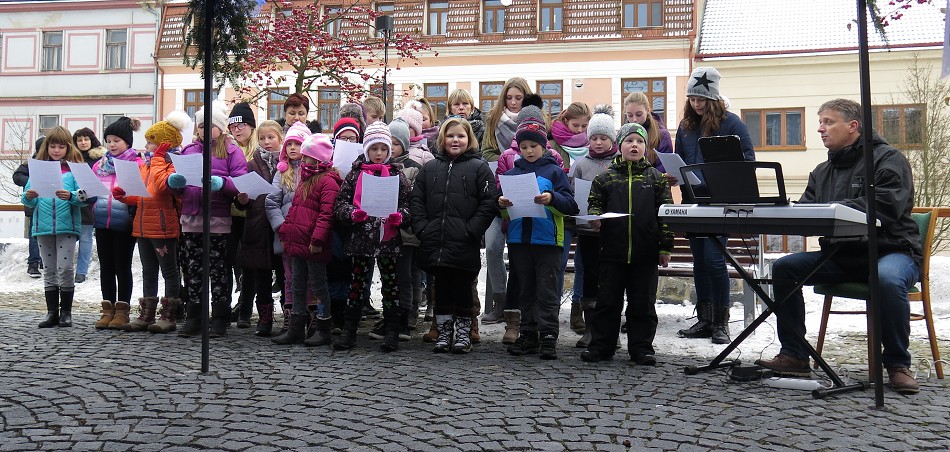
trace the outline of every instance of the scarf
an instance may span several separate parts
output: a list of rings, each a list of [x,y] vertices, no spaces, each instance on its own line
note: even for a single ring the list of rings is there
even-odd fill
[[[380,173],[380,177],[389,177],[389,165],[383,164],[378,164],[362,163],[355,188],[353,202],[356,208],[361,208],[362,182],[363,175],[366,174],[375,175],[374,173],[378,171]]]
[[[499,151],[503,151],[511,142],[513,140],[518,126],[517,119],[518,114],[505,109],[498,123],[494,134],[496,139],[496,144]]]
[[[565,148],[569,147],[576,148],[587,147],[589,142],[586,132],[574,134],[570,130],[562,121],[555,121],[551,127],[551,134],[555,142],[559,145]]]
[[[323,162],[316,164],[301,164],[300,169],[300,183],[310,179],[311,177],[327,172],[332,166],[332,162]]]
[[[131,148],[116,156],[114,156],[111,152],[107,152],[100,160],[100,164],[96,174],[99,176],[111,176],[115,174],[115,169],[113,161],[115,159],[133,161],[138,152]]]
[[[596,152],[590,149],[589,153],[590,157],[594,158],[599,159],[615,155],[619,152],[619,146],[615,143],[606,151],[600,152]]]

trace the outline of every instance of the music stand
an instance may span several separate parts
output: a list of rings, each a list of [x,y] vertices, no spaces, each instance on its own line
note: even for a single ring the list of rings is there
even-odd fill
[[[781,164],[777,162],[745,161],[726,161],[688,165],[681,167],[681,175],[687,196],[698,204],[710,205],[731,204],[776,205],[787,205],[788,201]],[[760,193],[757,170],[770,170],[774,175],[776,196],[764,196]],[[701,184],[690,184],[689,180],[695,180],[690,175],[694,175],[696,179],[700,180]]]

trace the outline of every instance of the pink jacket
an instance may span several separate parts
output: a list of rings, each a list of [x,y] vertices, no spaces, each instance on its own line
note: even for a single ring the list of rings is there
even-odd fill
[[[305,200],[303,190],[298,186],[286,218],[277,231],[283,246],[285,255],[293,257],[301,257],[321,262],[330,262],[332,258],[332,226],[334,214],[333,209],[342,181],[338,171],[334,168],[322,165],[320,173],[309,177],[320,177],[311,187]],[[311,245],[323,248],[320,253],[314,254],[309,251]],[[308,180],[301,177],[301,184]]]

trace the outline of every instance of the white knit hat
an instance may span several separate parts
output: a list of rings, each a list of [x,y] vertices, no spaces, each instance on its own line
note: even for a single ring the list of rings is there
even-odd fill
[[[367,162],[370,162],[368,151],[373,144],[378,143],[382,143],[385,145],[388,152],[387,156],[384,162],[387,162],[392,156],[392,136],[389,127],[384,123],[380,121],[377,121],[367,127],[366,131],[363,138],[364,156]]]

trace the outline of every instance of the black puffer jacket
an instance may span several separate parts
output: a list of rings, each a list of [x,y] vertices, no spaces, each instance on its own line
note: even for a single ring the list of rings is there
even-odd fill
[[[498,212],[498,196],[494,176],[487,163],[481,159],[476,149],[464,153],[452,160],[441,152],[437,153],[435,159],[426,163],[416,177],[410,202],[413,233],[421,242],[419,250],[422,268],[430,269],[444,267],[476,272],[480,269],[481,261],[479,250],[481,238]]]
[[[875,170],[874,174],[876,190],[876,212],[881,224],[877,231],[878,248],[881,255],[896,252],[907,254],[920,264],[922,260],[921,243],[917,224],[910,216],[914,203],[914,188],[911,168],[905,156],[875,133],[872,137]],[[825,203],[836,202],[866,212],[867,201],[864,184],[865,162],[863,151],[863,139],[859,138],[856,143],[843,149],[828,152],[828,160],[820,164],[810,173],[807,187],[799,201],[805,203]],[[850,268],[867,268],[867,248],[865,244],[848,245],[834,256],[835,261]]]

